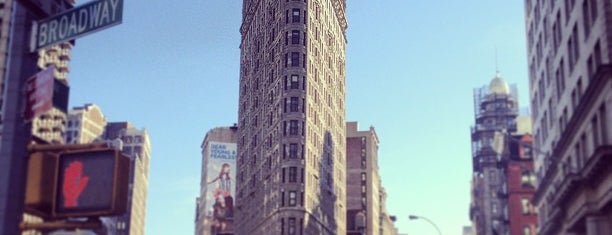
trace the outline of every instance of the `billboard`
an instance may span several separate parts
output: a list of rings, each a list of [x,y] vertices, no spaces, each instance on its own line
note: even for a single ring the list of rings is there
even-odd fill
[[[229,234],[233,233],[233,218],[235,189],[236,155],[237,147],[235,143],[209,142],[208,147],[207,165],[206,167],[207,171],[206,176],[207,183],[206,188],[206,217],[210,219],[210,234],[214,235],[219,234]]]

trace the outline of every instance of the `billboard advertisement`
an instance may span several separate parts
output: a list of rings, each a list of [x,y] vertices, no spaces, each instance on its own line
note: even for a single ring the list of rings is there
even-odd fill
[[[214,235],[221,234],[233,234],[233,214],[234,208],[235,186],[236,158],[236,153],[237,147],[235,143],[209,142],[208,149],[207,170],[206,177],[207,181],[206,194],[206,215],[210,220],[210,234]]]

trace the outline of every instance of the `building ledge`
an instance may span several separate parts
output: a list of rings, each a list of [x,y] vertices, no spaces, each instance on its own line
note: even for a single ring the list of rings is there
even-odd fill
[[[596,148],[593,154],[588,158],[582,171],[582,175],[587,182],[598,182],[597,178],[601,175],[605,173],[609,172],[609,169],[612,164],[612,145],[603,145]]]
[[[546,221],[540,226],[540,230],[538,232],[539,235],[543,235],[556,234],[555,232],[560,228],[561,220],[562,217],[565,213],[562,209],[558,207],[554,207],[554,208],[549,214],[549,219]]]

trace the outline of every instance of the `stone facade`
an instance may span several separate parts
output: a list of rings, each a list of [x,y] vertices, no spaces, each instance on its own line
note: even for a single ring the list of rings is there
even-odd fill
[[[346,234],[345,163],[345,63],[346,35],[345,0],[299,0],[283,1],[261,0],[243,0],[243,19],[240,31],[242,36],[238,128],[238,168],[236,196],[236,234]]]
[[[538,234],[544,235],[563,234],[583,235],[612,234],[612,174],[610,170],[612,155],[612,91],[612,2],[605,0],[555,1],[526,0],[525,8],[532,114],[534,122],[534,145],[543,152],[537,155],[535,164],[538,180],[538,185],[534,200],[538,207],[540,225]]]

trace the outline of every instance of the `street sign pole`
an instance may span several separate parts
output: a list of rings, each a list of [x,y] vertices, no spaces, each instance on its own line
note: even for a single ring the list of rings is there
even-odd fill
[[[24,123],[22,113],[25,102],[24,91],[26,79],[37,72],[37,53],[30,53],[29,45],[32,23],[37,17],[20,1],[13,1],[11,20],[10,38],[8,52],[7,69],[5,79],[4,102],[2,110],[3,114],[3,126],[0,147],[0,234],[20,234],[19,225],[23,217],[23,213],[27,163],[28,159],[27,144],[31,137],[31,123]]]
[[[20,234],[19,225],[23,216],[28,155],[26,149],[32,135],[31,130],[32,126],[31,122],[24,122],[23,111],[26,99],[25,95],[26,81],[29,77],[38,72],[37,62],[38,58],[37,50],[51,46],[83,36],[121,23],[123,11],[123,0],[104,0],[92,1],[77,8],[65,11],[49,18],[50,1],[15,0],[8,3],[12,3],[10,24],[9,41],[6,66],[7,70],[4,79],[4,88],[2,112],[3,121],[0,145],[0,234]],[[36,46],[31,52],[31,46]]]

